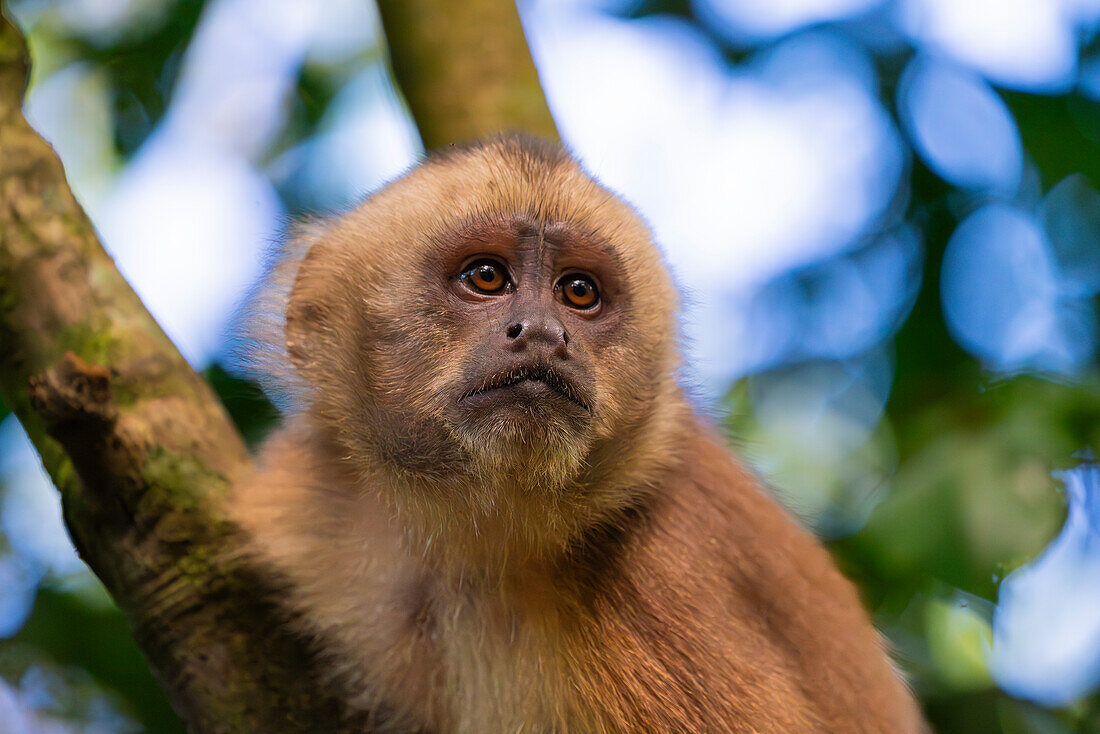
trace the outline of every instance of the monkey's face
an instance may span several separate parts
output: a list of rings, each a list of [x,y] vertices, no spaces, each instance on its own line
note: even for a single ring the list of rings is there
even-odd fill
[[[578,456],[590,442],[606,396],[601,389],[597,364],[607,358],[607,347],[615,345],[629,300],[612,250],[565,222],[543,224],[522,215],[502,214],[466,225],[431,249],[422,264],[427,280],[424,291],[438,294],[427,313],[439,314],[431,328],[450,353],[447,365],[441,365],[434,382],[435,410],[469,450],[496,453],[535,451],[544,462],[548,451]]]
[[[355,452],[366,452],[407,470],[445,475],[460,461],[515,473],[534,472],[555,483],[576,474],[596,447],[626,440],[668,394],[675,365],[675,294],[647,231],[628,207],[597,185],[558,149],[529,149],[506,140],[422,165],[327,230],[303,263],[287,315],[288,346],[300,373],[315,387],[315,404]]]

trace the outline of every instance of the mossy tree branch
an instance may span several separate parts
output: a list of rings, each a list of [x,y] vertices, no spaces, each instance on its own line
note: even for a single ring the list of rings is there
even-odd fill
[[[179,354],[120,275],[67,186],[60,160],[22,118],[21,103],[27,76],[27,56],[23,38],[15,26],[0,17],[0,394],[25,428],[62,496],[66,524],[83,558],[99,576],[129,620],[137,640],[176,708],[194,732],[341,731],[339,706],[303,682],[304,656],[298,645],[279,632],[258,588],[263,582],[224,560],[236,541],[235,529],[220,517],[218,499],[251,463],[245,448],[215,395]]]
[[[62,166],[52,149],[29,126],[20,112],[28,68],[26,46],[18,29],[0,15],[0,395],[24,426],[62,497],[66,523],[78,549],[128,617],[137,640],[174,705],[193,732],[227,733],[367,731],[366,721],[348,719],[341,702],[330,699],[309,671],[308,653],[285,633],[278,614],[266,600],[272,583],[233,561],[238,531],[220,514],[220,499],[251,465],[246,449],[215,395],[178,353],[117,270],[66,183]],[[511,0],[381,0],[381,8],[397,76],[429,148],[517,128],[546,137],[557,137]]]

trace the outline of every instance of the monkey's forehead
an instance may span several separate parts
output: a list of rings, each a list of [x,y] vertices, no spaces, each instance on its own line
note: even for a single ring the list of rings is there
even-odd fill
[[[569,244],[584,242],[630,260],[635,267],[664,269],[648,227],[630,206],[591,177],[559,145],[529,138],[508,136],[432,157],[366,200],[347,219],[347,224],[362,232],[385,232],[395,236],[389,241],[406,249],[429,246],[451,237],[473,235],[489,231],[513,231],[518,227],[528,227]]]

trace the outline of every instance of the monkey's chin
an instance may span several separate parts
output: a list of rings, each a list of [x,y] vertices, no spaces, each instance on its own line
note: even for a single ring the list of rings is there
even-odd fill
[[[587,453],[592,416],[587,408],[539,383],[525,383],[488,391],[461,400],[456,423],[457,432],[469,455],[490,472],[510,474],[518,481],[528,480],[541,485],[562,485],[578,474]]]

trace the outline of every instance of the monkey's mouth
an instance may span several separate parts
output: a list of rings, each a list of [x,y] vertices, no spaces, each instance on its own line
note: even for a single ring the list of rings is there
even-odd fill
[[[569,381],[549,366],[541,365],[531,365],[493,374],[476,388],[466,393],[460,398],[460,402],[492,391],[513,387],[529,382],[541,384],[588,412],[592,413],[592,407],[578,392]]]

